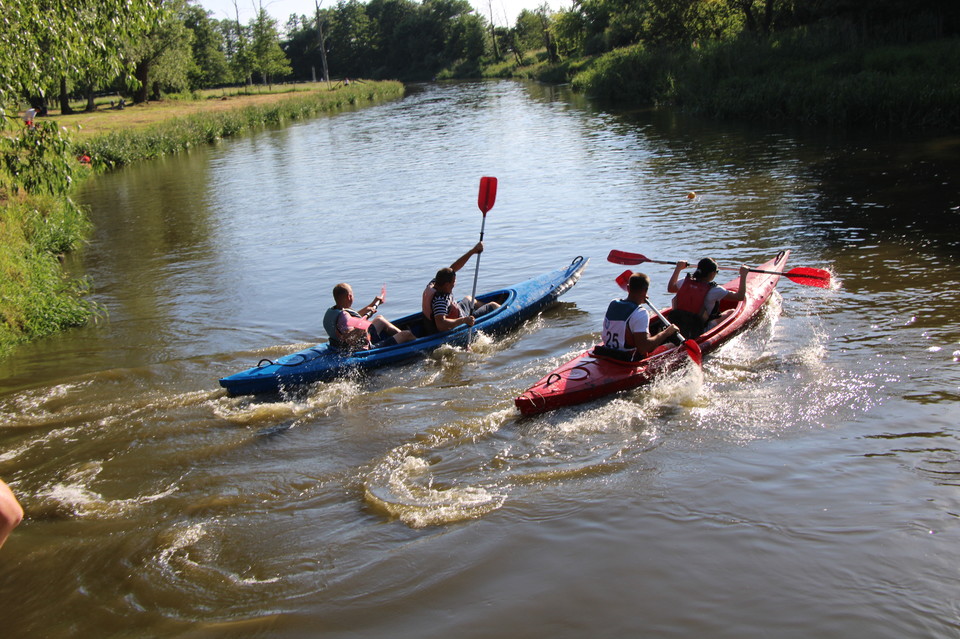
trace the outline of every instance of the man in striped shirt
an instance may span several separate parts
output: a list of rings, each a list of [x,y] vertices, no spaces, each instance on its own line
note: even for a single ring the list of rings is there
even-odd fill
[[[431,304],[431,311],[434,323],[438,331],[447,331],[464,324],[474,326],[475,318],[499,308],[499,303],[495,302],[479,305],[478,301],[471,296],[467,296],[459,301],[455,301],[453,290],[456,283],[456,271],[448,266],[437,272],[433,285],[435,290]]]

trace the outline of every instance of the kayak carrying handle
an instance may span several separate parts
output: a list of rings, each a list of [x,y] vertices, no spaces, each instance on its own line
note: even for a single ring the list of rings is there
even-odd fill
[[[265,365],[273,365],[291,367],[295,367],[317,358],[309,358],[303,353],[296,353],[295,355],[301,358],[300,361],[292,362],[276,362],[266,358],[260,360],[257,365],[258,368],[263,367]],[[318,357],[323,353],[315,348],[311,348],[310,351],[316,353]]]

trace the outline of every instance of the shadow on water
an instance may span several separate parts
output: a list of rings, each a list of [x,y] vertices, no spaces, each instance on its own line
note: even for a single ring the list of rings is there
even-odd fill
[[[953,136],[917,141],[903,139],[866,145],[845,144],[829,149],[828,156],[809,165],[808,172],[817,185],[817,195],[803,209],[812,216],[834,224],[835,228],[861,227],[888,241],[908,245],[918,245],[953,256],[960,256],[960,186],[957,182],[960,171],[960,138]],[[843,244],[850,235],[844,230],[836,239]],[[828,225],[823,231],[828,234],[832,231]]]

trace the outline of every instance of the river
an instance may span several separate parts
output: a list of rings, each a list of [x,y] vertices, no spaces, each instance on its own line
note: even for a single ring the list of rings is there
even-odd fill
[[[417,85],[401,100],[268,130],[107,174],[85,184],[78,198],[90,208],[96,231],[67,267],[88,279],[105,315],[97,322],[21,348],[0,365],[0,475],[19,496],[28,516],[0,551],[0,612],[7,637],[737,637],[955,637],[959,634],[960,436],[960,137],[947,135],[869,135],[697,120],[674,112],[612,112],[559,88],[509,81]],[[714,256],[722,265],[757,264],[789,247],[790,265],[830,269],[838,286],[827,291],[782,279],[761,323],[706,360],[701,375],[685,374],[622,396],[521,420],[511,400],[537,379],[593,342],[622,268],[604,260],[613,247],[666,261]],[[487,215],[478,291],[493,290],[564,265],[580,254],[591,259],[582,279],[560,302],[504,339],[482,339],[472,351],[444,348],[425,359],[271,400],[227,397],[217,378],[324,340],[321,318],[337,282],[348,281],[364,304],[386,284],[388,318],[416,311],[424,283],[478,240],[483,218],[476,205],[479,177],[499,177],[496,205]],[[645,264],[657,305],[666,306],[669,265]],[[457,287],[468,293],[475,265],[471,261]]]

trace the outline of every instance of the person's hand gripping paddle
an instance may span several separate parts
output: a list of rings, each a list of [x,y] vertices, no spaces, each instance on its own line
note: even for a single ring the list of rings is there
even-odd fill
[[[678,332],[677,335],[682,341],[680,345],[683,350],[687,355],[698,367],[702,367],[702,353],[700,347],[694,339],[686,339],[683,335]],[[623,290],[628,291],[628,283],[633,273],[631,270],[626,270],[621,275],[616,278],[616,282]],[[648,300],[644,300],[647,305],[657,316],[666,328],[671,325],[667,318]]]

